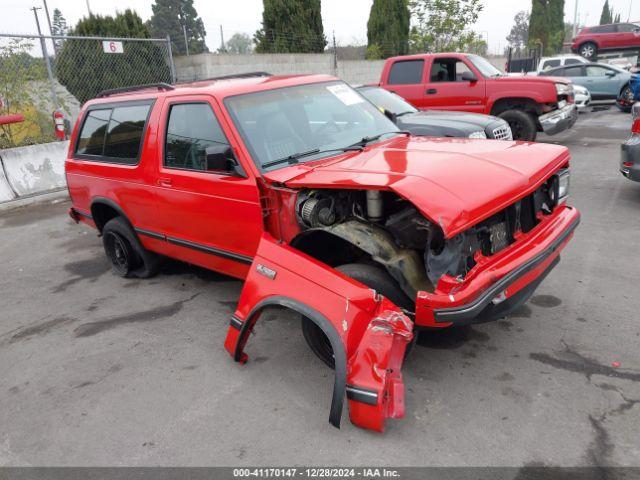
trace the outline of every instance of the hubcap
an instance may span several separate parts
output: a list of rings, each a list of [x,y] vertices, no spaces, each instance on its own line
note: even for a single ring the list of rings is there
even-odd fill
[[[594,52],[593,47],[589,46],[584,46],[582,49],[582,55],[585,57],[590,57],[592,56]]]
[[[115,269],[122,274],[129,272],[129,251],[124,239],[118,234],[110,232],[107,237],[107,241],[110,259]]]

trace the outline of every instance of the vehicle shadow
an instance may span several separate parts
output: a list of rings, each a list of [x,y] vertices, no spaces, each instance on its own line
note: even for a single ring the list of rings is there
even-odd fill
[[[205,282],[215,282],[219,283],[224,282],[237,282],[238,280],[230,276],[228,276],[194,265],[167,258],[164,261],[160,271],[160,275],[173,276],[187,276],[194,277]]]

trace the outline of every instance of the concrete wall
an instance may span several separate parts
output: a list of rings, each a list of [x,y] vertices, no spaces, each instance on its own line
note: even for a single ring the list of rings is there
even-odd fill
[[[0,174],[0,201],[4,201],[36,194],[48,192],[65,187],[64,163],[69,145],[69,141],[64,141],[0,150],[0,157],[2,161],[2,170]]]
[[[274,74],[327,74],[337,76],[349,83],[354,84],[378,83],[384,62],[383,60],[372,61],[364,60],[339,60],[336,70],[333,55],[329,54],[257,54],[239,55],[206,53],[192,56],[183,56],[174,58],[178,81],[188,81],[226,75],[259,71],[263,71]],[[506,61],[504,57],[488,58],[498,68],[503,69]]]
[[[175,57],[175,64],[178,81],[188,81],[232,74],[260,71],[281,75],[286,74],[323,74],[336,75],[350,83],[368,83],[377,82],[384,62],[359,60],[339,61],[337,71],[334,67],[334,59],[332,54],[256,54],[244,55],[214,54],[208,53],[199,55]]]

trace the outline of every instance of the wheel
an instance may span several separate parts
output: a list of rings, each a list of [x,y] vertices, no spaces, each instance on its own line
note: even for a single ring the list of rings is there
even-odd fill
[[[616,100],[616,105],[622,112],[627,113],[631,112],[634,101],[634,95],[633,91],[629,85],[626,85],[622,90]]]
[[[499,114],[499,117],[507,121],[512,131],[514,140],[535,141],[537,134],[537,128],[536,123],[532,115],[529,114],[522,110],[511,109]]]
[[[397,305],[408,310],[413,310],[414,306],[413,302],[407,297],[394,280],[383,270],[375,266],[364,264],[347,264],[336,268],[342,273],[368,286],[387,298]],[[303,316],[301,322],[303,335],[307,343],[315,355],[331,368],[335,368],[335,363],[332,348],[328,338],[321,329],[313,321]],[[410,352],[413,342],[406,349],[406,355]]]
[[[102,230],[103,244],[107,257],[111,263],[114,273],[122,277],[127,277],[148,278],[153,276],[158,272],[161,262],[159,256],[147,250],[142,246],[134,232],[126,220],[121,217],[115,217],[107,222]]]
[[[597,53],[597,45],[592,42],[586,42],[579,47],[578,51],[581,56],[591,61],[595,60]]]

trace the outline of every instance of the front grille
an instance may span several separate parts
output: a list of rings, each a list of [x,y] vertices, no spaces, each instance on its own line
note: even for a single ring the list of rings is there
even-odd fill
[[[502,126],[495,128],[492,132],[492,138],[498,140],[509,140],[507,141],[513,140],[512,132],[509,126]]]

